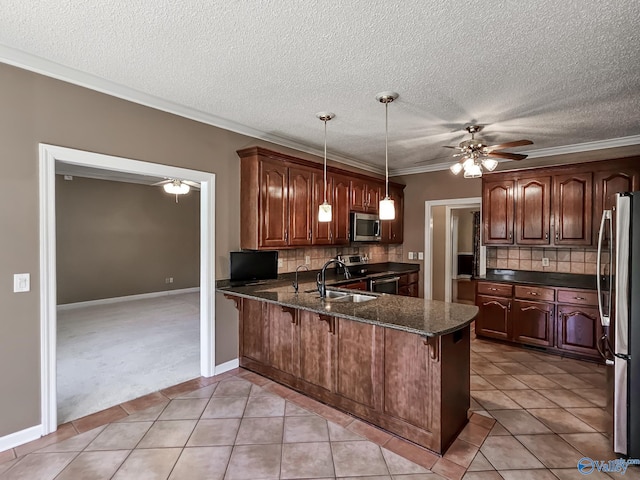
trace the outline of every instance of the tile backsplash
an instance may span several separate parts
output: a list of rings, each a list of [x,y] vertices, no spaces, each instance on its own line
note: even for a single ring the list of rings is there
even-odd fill
[[[279,259],[283,259],[283,266],[278,268],[278,273],[283,273],[294,272],[297,266],[305,264],[305,257],[309,255],[310,259],[309,269],[313,270],[320,269],[326,261],[339,255],[362,254],[368,255],[370,263],[393,262],[403,262],[403,252],[402,245],[366,245],[354,247],[353,246],[321,248],[317,247],[286,250],[279,250]]]
[[[597,250],[593,249],[575,248],[568,249],[556,248],[499,247],[487,247],[487,268],[500,268],[516,270],[557,272],[596,275]],[[542,258],[549,258],[549,267],[542,267]]]

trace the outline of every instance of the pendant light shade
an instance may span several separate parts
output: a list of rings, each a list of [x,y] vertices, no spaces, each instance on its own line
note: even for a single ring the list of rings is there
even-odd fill
[[[327,122],[336,116],[335,114],[328,112],[319,112],[315,116],[324,122],[324,198],[323,203],[319,205],[317,220],[324,223],[332,221],[332,208],[327,199]]]
[[[380,220],[395,220],[395,208],[394,201],[389,197],[388,180],[388,105],[400,96],[394,92],[382,92],[377,95],[376,98],[381,103],[385,104],[385,197],[379,201],[379,216]]]

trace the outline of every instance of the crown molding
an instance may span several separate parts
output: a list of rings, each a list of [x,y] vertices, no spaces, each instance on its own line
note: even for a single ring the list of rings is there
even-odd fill
[[[128,101],[233,132],[320,157],[324,155],[323,151],[283,137],[258,130],[236,122],[172,102],[105,79],[5,45],[0,44],[0,62],[102,93]],[[355,168],[383,175],[385,169],[370,164],[337,154],[331,154],[326,158]]]
[[[636,145],[640,145],[640,135],[634,135],[632,136],[622,137],[598,141],[588,142],[577,144],[524,151],[518,151],[520,153],[528,155],[528,159],[548,157],[612,148]],[[454,162],[452,160],[447,162],[420,166],[392,169],[389,174],[393,177],[398,176],[432,172],[436,171],[447,170]],[[506,160],[498,160],[500,163]]]

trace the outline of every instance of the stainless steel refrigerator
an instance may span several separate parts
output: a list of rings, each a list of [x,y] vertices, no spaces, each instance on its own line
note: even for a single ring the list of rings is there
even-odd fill
[[[631,458],[640,458],[640,192],[617,193],[615,207],[611,210],[605,210],[602,215],[598,243],[598,291],[600,314],[604,333],[598,345],[601,355],[606,358],[609,396],[608,408],[613,417],[612,432],[614,451]]]

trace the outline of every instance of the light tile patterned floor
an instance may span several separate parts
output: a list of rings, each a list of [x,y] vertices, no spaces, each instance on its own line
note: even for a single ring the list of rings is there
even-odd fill
[[[209,379],[199,378],[61,426],[56,433],[0,454],[0,480],[172,479],[300,479],[367,478],[371,480],[501,479],[562,479],[585,478],[576,468],[577,461],[585,456],[600,460],[615,458],[603,433],[608,421],[604,409],[604,367],[479,340],[472,341],[472,412],[469,423],[443,458],[252,373],[241,369]],[[637,468],[613,478],[640,478]],[[596,472],[586,478],[611,478]]]

